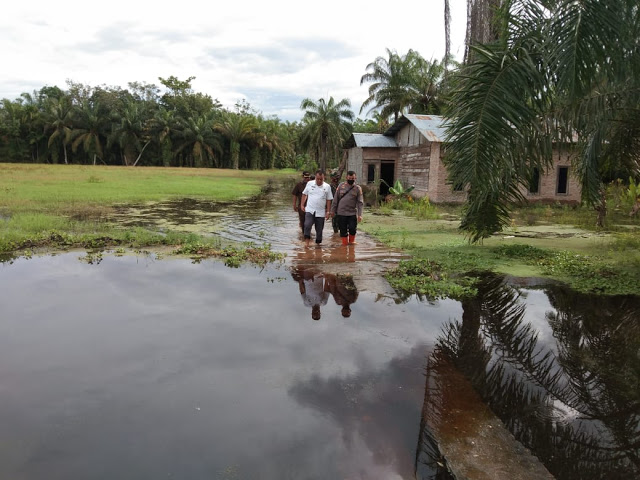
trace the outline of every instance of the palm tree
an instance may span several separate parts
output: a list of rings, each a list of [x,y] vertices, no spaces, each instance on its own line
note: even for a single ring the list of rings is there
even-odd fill
[[[21,101],[11,101],[5,98],[0,101],[0,146],[2,146],[3,154],[15,161],[27,161],[29,158],[29,153],[28,142],[25,141],[25,122],[24,107]]]
[[[249,115],[243,115],[227,112],[222,118],[213,128],[222,134],[230,143],[231,165],[233,169],[238,169],[241,146],[244,143],[252,142],[255,136],[256,130],[256,122],[254,117]]]
[[[405,58],[408,80],[407,79],[408,99],[411,113],[422,114],[440,114],[439,89],[443,78],[445,65],[436,60],[427,61],[415,51],[409,50]]]
[[[180,135],[182,141],[176,150],[176,154],[187,149],[189,154],[195,161],[195,167],[210,166],[207,160],[212,160],[213,166],[218,167],[218,161],[216,152],[220,153],[222,150],[219,137],[214,130],[216,120],[212,114],[195,117],[190,117],[182,121],[182,128]]]
[[[109,144],[118,143],[122,149],[124,162],[127,166],[131,165],[136,166],[144,151],[151,141],[148,125],[145,117],[143,116],[141,106],[135,102],[131,102],[124,107],[121,113],[115,114],[118,121],[109,137]]]
[[[361,114],[365,108],[370,106],[374,109],[379,109],[381,114],[386,117],[393,115],[396,121],[400,113],[407,107],[406,82],[406,69],[402,58],[394,51],[387,48],[387,54],[388,58],[378,57],[366,67],[367,72],[361,77],[360,84],[371,83],[368,90],[369,96],[363,103],[360,109]]]
[[[48,139],[48,148],[51,148],[55,143],[59,142],[62,146],[64,154],[64,162],[68,165],[68,158],[67,145],[71,136],[73,122],[72,119],[72,106],[69,97],[62,97],[60,98],[51,98],[48,103],[45,118],[45,129],[52,132]],[[57,152],[55,158],[57,163],[58,154]]]
[[[86,102],[73,112],[73,127],[70,135],[72,150],[75,153],[80,145],[86,154],[90,157],[95,165],[98,157],[104,162],[103,155],[103,144],[108,123],[106,116],[101,112],[99,104],[90,102]]]
[[[276,160],[280,158],[280,166],[287,166],[287,159],[293,157],[294,153],[294,146],[288,127],[276,119],[269,119],[264,124],[265,131],[268,139],[269,157],[269,168],[276,168]]]
[[[583,1],[560,0],[556,2],[518,0],[511,2],[499,42],[472,46],[471,60],[456,77],[457,90],[453,92],[448,112],[447,153],[446,162],[452,183],[469,185],[469,197],[461,227],[467,231],[472,241],[479,241],[508,224],[511,205],[522,200],[519,187],[527,184],[532,168],[541,170],[551,165],[552,145],[574,145],[574,169],[581,183],[583,202],[605,211],[602,195],[607,174],[615,168],[637,173],[640,156],[640,51],[637,47],[640,13],[635,0]]]
[[[308,98],[304,99],[301,103],[301,109],[306,111],[302,120],[301,143],[307,150],[316,154],[319,161],[319,167],[324,170],[327,168],[327,160],[330,151],[337,157],[344,142],[351,133],[351,123],[354,119],[354,113],[350,110],[351,105],[349,99],[343,99],[338,103],[330,96],[328,102],[321,98],[316,102]]]
[[[369,88],[369,96],[361,106],[360,112],[371,105],[371,110],[377,110],[384,117],[394,116],[395,121],[401,113],[407,111],[414,113],[439,113],[438,90],[444,74],[444,64],[436,60],[427,61],[416,51],[410,49],[405,55],[399,55],[387,48],[388,60],[380,56],[372,63],[367,66],[368,73],[361,77],[361,85],[366,82],[372,82]]]
[[[150,121],[149,129],[152,137],[158,145],[162,156],[162,164],[170,167],[173,156],[172,147],[173,142],[172,139],[176,134],[179,126],[182,122],[181,118],[176,117],[175,111],[162,108],[161,107]]]

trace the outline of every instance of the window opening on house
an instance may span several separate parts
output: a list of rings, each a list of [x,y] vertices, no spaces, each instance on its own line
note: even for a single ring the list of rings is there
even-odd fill
[[[540,180],[540,172],[538,168],[534,167],[532,171],[531,177],[529,181],[529,193],[535,194],[539,194]]]
[[[368,164],[367,169],[367,183],[374,183],[375,181],[375,165],[373,164]]]
[[[558,172],[557,190],[556,191],[557,194],[567,194],[568,172],[568,167],[559,167]]]

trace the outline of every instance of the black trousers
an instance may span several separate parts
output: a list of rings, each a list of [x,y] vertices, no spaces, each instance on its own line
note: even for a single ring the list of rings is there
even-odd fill
[[[315,226],[316,237],[315,238],[315,243],[320,244],[322,241],[322,236],[325,220],[324,216],[317,217],[312,213],[306,212],[305,216],[304,229],[304,239],[311,239],[311,230],[312,226]]]
[[[350,235],[356,235],[357,223],[357,215],[349,216],[338,215],[337,218],[338,225],[340,232],[340,237],[347,237],[347,233]]]

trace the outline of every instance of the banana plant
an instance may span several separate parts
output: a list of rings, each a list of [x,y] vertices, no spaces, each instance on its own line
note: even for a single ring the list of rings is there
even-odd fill
[[[389,188],[389,192],[393,195],[399,198],[408,197],[410,192],[414,190],[416,186],[410,186],[405,188],[399,180],[395,180],[394,186],[390,186],[387,182],[381,179],[381,182],[385,183]]]

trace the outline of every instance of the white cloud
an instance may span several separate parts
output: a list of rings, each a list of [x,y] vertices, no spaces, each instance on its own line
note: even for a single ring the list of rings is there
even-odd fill
[[[230,107],[240,98],[246,98],[253,107],[268,115],[275,114],[284,119],[294,120],[300,118],[299,103],[303,97],[317,98],[330,95],[337,99],[349,98],[356,112],[366,96],[366,86],[359,86],[359,80],[369,62],[386,54],[385,47],[405,54],[410,47],[428,58],[440,59],[444,52],[443,0],[413,1],[397,4],[380,1],[346,1],[329,0],[319,3],[284,0],[265,1],[162,3],[158,2],[114,0],[101,5],[71,0],[61,5],[50,1],[33,0],[4,5],[0,25],[0,47],[3,53],[3,74],[0,80],[0,98],[14,99],[21,94],[50,84],[65,88],[67,79],[93,86],[104,84],[125,87],[133,81],[159,84],[158,77],[176,76],[182,80],[194,75],[193,89],[218,99]],[[452,0],[452,52],[461,59],[466,17],[466,1]]]

